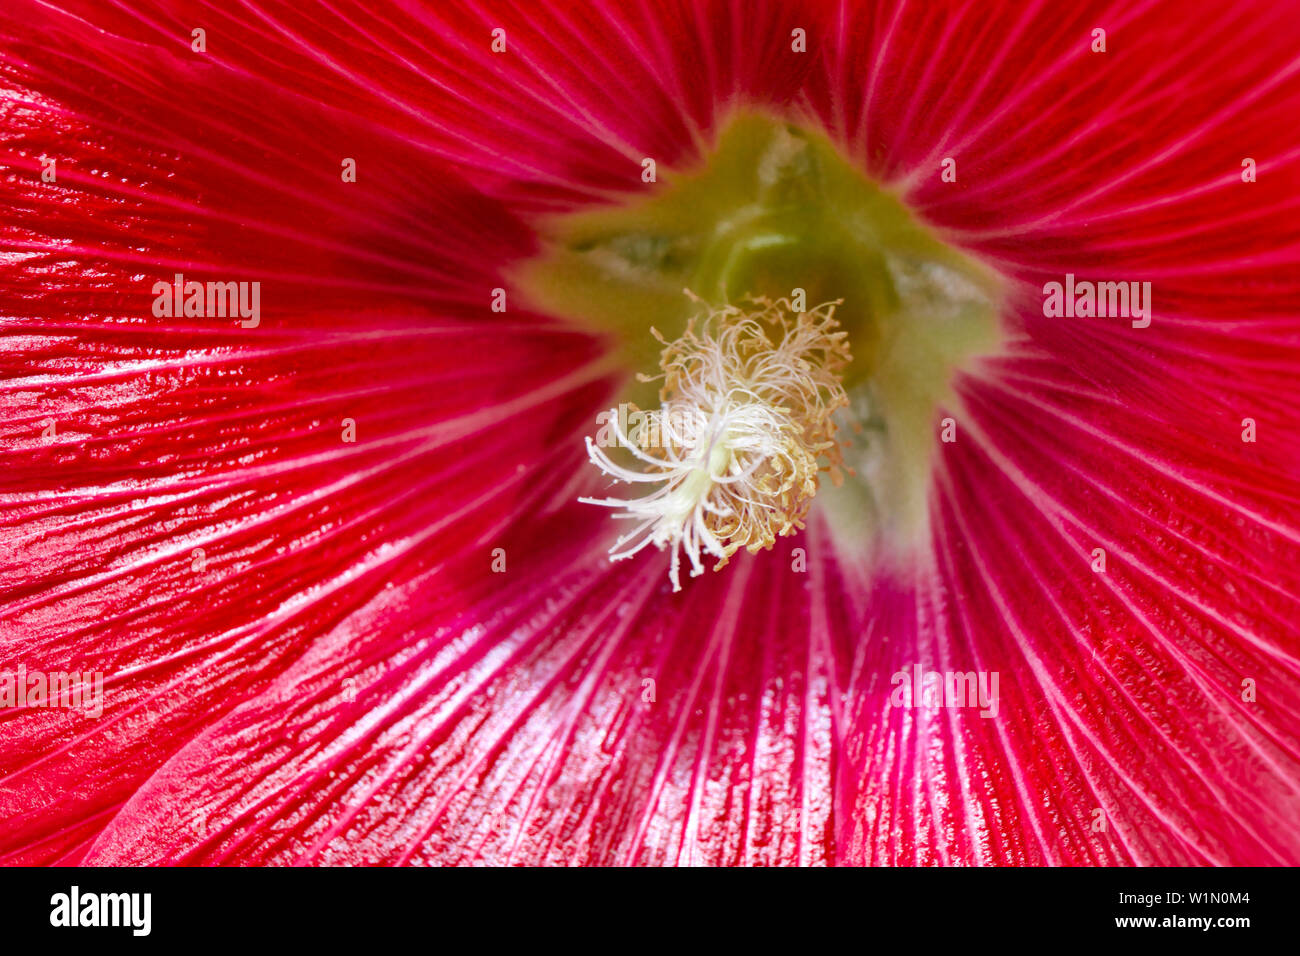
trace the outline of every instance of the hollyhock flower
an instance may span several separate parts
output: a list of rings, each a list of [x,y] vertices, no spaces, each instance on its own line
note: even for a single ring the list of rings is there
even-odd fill
[[[3,138],[3,623],[0,725],[0,859],[7,863],[579,863],[1230,864],[1300,862],[1300,458],[1296,447],[1300,54],[1288,3],[803,3],[363,3],[11,0],[0,13],[0,134]],[[618,416],[636,413],[661,436],[649,445]]]

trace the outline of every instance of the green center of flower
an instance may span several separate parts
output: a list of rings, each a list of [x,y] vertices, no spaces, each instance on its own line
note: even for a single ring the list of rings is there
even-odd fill
[[[891,192],[864,176],[824,137],[764,114],[746,111],[728,122],[702,166],[689,170],[657,169],[657,182],[642,184],[645,194],[618,205],[545,219],[538,224],[545,251],[517,269],[510,279],[531,307],[576,319],[614,335],[630,373],[654,373],[660,366],[663,346],[688,336],[688,322],[701,314],[701,303],[683,294],[686,289],[712,307],[737,306],[755,300],[786,301],[788,319],[835,301],[834,319],[847,335],[848,362],[835,372],[847,393],[848,407],[839,409],[848,478],[840,488],[823,488],[818,501],[835,512],[832,524],[850,546],[885,539],[904,544],[924,530],[929,476],[939,438],[939,412],[958,413],[951,385],[954,373],[977,356],[997,353],[1002,342],[997,317],[1000,284],[993,273],[933,235]],[[646,376],[630,376],[623,402],[651,408],[671,399]]]

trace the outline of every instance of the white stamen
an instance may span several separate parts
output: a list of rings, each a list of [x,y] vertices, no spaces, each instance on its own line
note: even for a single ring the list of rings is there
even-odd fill
[[[849,403],[837,374],[850,362],[845,332],[838,331],[833,302],[804,313],[794,313],[788,300],[755,299],[749,312],[733,306],[710,310],[697,331],[693,319],[682,337],[663,348],[661,408],[648,412],[635,440],[620,426],[617,408],[609,416],[617,442],[642,470],[618,464],[589,437],[586,442],[589,460],[617,482],[658,483],[660,487],[642,498],[581,498],[586,503],[621,509],[613,517],[637,521],[633,529],[619,537],[610,551],[611,560],[628,559],[650,545],[672,548],[670,575],[674,591],[680,590],[680,556],[684,550],[693,576],[704,573],[703,553],[717,558],[718,569],[742,546],[753,552],[773,545],[776,537],[800,529],[817,486],[817,472],[828,469],[838,485],[840,456],[832,415]],[[766,329],[780,333],[775,344]]]

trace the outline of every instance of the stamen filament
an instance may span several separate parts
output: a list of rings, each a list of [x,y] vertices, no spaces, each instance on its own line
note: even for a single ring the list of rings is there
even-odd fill
[[[580,498],[585,503],[620,509],[612,517],[639,521],[610,548],[611,560],[628,559],[650,545],[672,549],[669,575],[675,591],[680,590],[681,552],[685,551],[693,577],[703,573],[702,552],[717,558],[717,570],[742,546],[752,552],[773,546],[776,538],[801,529],[822,470],[839,484],[841,457],[833,415],[849,403],[839,376],[851,360],[845,332],[839,331],[832,302],[797,314],[788,300],[752,299],[748,310],[733,306],[710,309],[697,326],[693,318],[681,338],[669,344],[652,328],[664,348],[661,355],[661,408],[645,413],[645,425],[633,439],[622,426],[616,409],[609,415],[613,438],[644,470],[619,465],[590,437],[585,440],[590,461],[617,482],[662,484],[660,488],[641,498]],[[774,345],[769,329],[780,333]]]

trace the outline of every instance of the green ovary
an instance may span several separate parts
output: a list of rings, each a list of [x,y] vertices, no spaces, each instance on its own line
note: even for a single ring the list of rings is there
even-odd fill
[[[659,405],[655,386],[636,382],[633,372],[656,373],[661,346],[649,332],[652,326],[673,342],[701,308],[682,293],[685,288],[713,304],[742,303],[748,295],[779,299],[804,289],[808,309],[830,300],[843,300],[834,315],[849,334],[853,359],[843,378],[853,404],[845,414],[845,462],[854,472],[839,489],[822,480],[818,496],[843,544],[864,546],[879,539],[906,546],[924,532],[930,473],[939,439],[938,415],[959,413],[951,383],[955,372],[975,358],[1000,352],[1000,283],[994,273],[932,235],[891,192],[862,175],[825,137],[759,112],[733,116],[700,168],[681,171],[658,169],[658,183],[643,185],[646,194],[620,205],[545,219],[538,224],[545,251],[517,267],[510,279],[529,307],[575,319],[614,336],[630,376],[623,400],[646,408]]]

